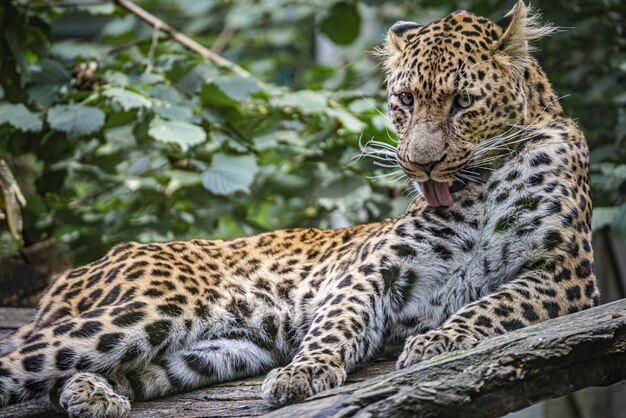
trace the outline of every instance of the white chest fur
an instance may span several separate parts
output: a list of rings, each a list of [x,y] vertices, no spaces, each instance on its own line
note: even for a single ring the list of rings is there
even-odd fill
[[[538,154],[557,155],[556,150],[563,147],[563,140],[558,134],[542,140],[541,144],[529,143],[523,150],[494,172],[481,184],[474,184],[457,194],[455,204],[444,210],[427,210],[416,217],[413,245],[416,253],[403,258],[400,263],[405,271],[414,272],[417,279],[411,288],[410,296],[401,300],[391,291],[388,302],[393,308],[389,316],[395,333],[422,331],[438,327],[449,317],[463,306],[492,292],[504,284],[513,280],[534,262],[546,256],[546,238],[551,231],[558,231],[561,220],[554,213],[560,202],[549,193],[566,173],[549,165],[539,166],[533,164]],[[464,204],[469,199],[475,202],[471,205]]]

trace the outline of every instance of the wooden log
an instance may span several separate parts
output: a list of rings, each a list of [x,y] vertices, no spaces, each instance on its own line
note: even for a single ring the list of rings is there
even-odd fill
[[[0,339],[2,339],[14,332],[16,329],[30,321],[34,315],[36,309],[30,308],[0,308]]]
[[[185,418],[190,417],[247,417],[260,416],[272,411],[260,397],[260,389],[264,375],[233,382],[229,382],[198,390],[153,401],[136,403],[132,404],[131,418],[159,418],[164,416]],[[36,400],[10,406],[0,410],[0,417],[7,418],[28,418],[32,417],[51,418],[60,418],[65,416],[54,411],[46,400]],[[349,382],[354,383],[365,381],[373,376],[388,372],[394,369],[394,361],[376,361],[354,371],[349,378]]]
[[[485,341],[469,351],[444,354],[415,366],[320,394],[304,402],[279,409],[266,416],[275,418],[310,417],[372,417],[376,416],[419,417],[439,416],[444,417],[496,417],[525,407],[545,399],[554,398],[590,386],[605,386],[626,379],[626,298],[603,306],[548,321]]]
[[[589,386],[604,386],[626,379],[626,299],[582,312],[555,319],[485,341],[469,351],[444,354],[407,370],[394,371],[394,361],[377,361],[368,363],[352,372],[346,386],[322,393],[304,402],[271,411],[260,398],[261,376],[222,384],[159,400],[134,404],[131,417],[139,418],[169,416],[184,417],[237,417],[265,415],[269,417],[302,417],[443,416],[457,417],[469,416],[494,417]],[[13,418],[32,417],[60,417],[43,401],[33,401],[0,409],[0,416]],[[0,324],[9,322],[5,317],[20,317],[0,308]]]

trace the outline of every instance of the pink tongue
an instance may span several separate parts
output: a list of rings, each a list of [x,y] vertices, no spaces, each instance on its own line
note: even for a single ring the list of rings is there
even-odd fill
[[[449,206],[453,204],[453,199],[450,193],[449,188],[447,182],[436,182],[432,180],[427,181],[420,184],[422,192],[429,206],[433,207],[444,206]]]

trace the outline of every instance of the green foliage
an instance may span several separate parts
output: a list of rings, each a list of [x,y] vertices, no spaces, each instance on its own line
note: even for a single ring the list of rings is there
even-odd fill
[[[27,245],[53,235],[70,249],[76,263],[95,258],[116,242],[127,240],[160,240],[197,237],[227,238],[290,226],[334,226],[367,221],[399,213],[407,203],[391,204],[386,187],[366,181],[364,176],[375,172],[368,162],[350,163],[358,151],[359,138],[386,137],[389,125],[380,121],[376,110],[369,105],[350,110],[349,106],[361,100],[361,92],[345,89],[340,96],[317,85],[311,90],[304,84],[294,91],[274,84],[278,80],[236,76],[219,69],[166,38],[146,31],[146,26],[128,18],[123,11],[112,9],[110,21],[101,31],[103,37],[99,45],[59,40],[49,49],[32,47],[28,64],[17,62],[14,71],[2,79],[8,100],[0,104],[1,155],[10,155],[13,168],[19,170],[26,158],[37,161],[28,177],[25,237]],[[21,20],[54,15],[55,10],[44,5],[34,9],[15,1],[2,5],[2,16],[19,16]],[[317,25],[312,5],[292,6],[291,27],[306,23],[298,36],[310,36]],[[276,37],[268,36],[243,49],[238,39],[232,39],[232,48],[243,58],[274,47]],[[202,18],[212,20],[209,12],[230,16],[227,20],[238,28],[244,16],[238,7],[224,4],[207,9]],[[355,4],[339,2],[327,13],[324,22],[335,21],[350,12],[359,19]],[[247,12],[265,19],[269,1],[251,5]],[[93,58],[99,65],[95,74],[87,72],[88,64]],[[336,36],[336,27],[327,27],[328,36]],[[158,9],[166,2],[151,2]],[[352,39],[360,31],[352,27]],[[19,36],[28,38],[22,27]],[[381,99],[371,101],[382,107]]]
[[[22,104],[0,103],[0,125],[9,125],[20,131],[27,132],[38,132],[42,130],[43,124],[40,118],[34,114],[26,107]]]
[[[201,174],[202,185],[213,194],[227,196],[237,191],[248,192],[258,171],[255,157],[250,155],[234,156],[220,153],[214,155],[211,166]]]
[[[57,105],[49,109],[47,113],[47,121],[51,129],[60,132],[66,133],[68,137],[76,137],[88,135],[98,131],[103,127],[106,115],[103,111],[97,108],[78,104],[71,104],[69,105]]]
[[[255,77],[239,77],[212,65],[113,5],[54,8],[47,2],[10,1],[0,3],[0,55],[11,58],[0,66],[0,158],[7,159],[27,199],[24,236],[27,245],[53,236],[66,245],[76,263],[94,259],[118,241],[182,239],[194,237],[227,238],[278,228],[298,226],[331,227],[370,221],[401,213],[408,203],[399,184],[367,180],[380,171],[367,160],[354,161],[361,140],[393,140],[385,113],[382,74],[366,51],[381,43],[386,27],[397,20],[429,21],[461,7],[496,19],[510,7],[496,0],[397,2],[328,0],[297,1],[291,0],[137,1],[142,6],[203,44],[224,50],[222,55],[251,71]],[[561,0],[543,4],[547,18],[559,25],[574,28],[541,43],[539,57],[560,94],[574,93],[563,101],[567,112],[579,118],[592,145],[593,194],[598,208],[594,227],[609,226],[626,238],[625,210],[626,64],[623,1]],[[336,48],[328,65],[315,60],[321,39]],[[68,33],[82,19],[95,23],[88,34]],[[67,37],[97,39],[97,43],[59,38],[61,31]],[[98,64],[95,74],[85,70],[92,60]],[[10,242],[1,233],[0,242]]]
[[[163,120],[157,117],[152,120],[147,134],[154,139],[160,142],[177,144],[182,152],[186,152],[192,147],[206,141],[206,133],[201,127],[182,120]]]

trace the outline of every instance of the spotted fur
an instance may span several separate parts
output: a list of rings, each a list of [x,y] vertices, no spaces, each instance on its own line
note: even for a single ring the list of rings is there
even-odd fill
[[[337,230],[298,229],[278,231],[230,241],[198,240],[150,244],[128,243],[116,246],[102,259],[68,272],[51,286],[41,301],[35,320],[2,343],[0,362],[0,405],[6,405],[49,393],[54,403],[73,416],[127,416],[132,401],[149,399],[271,370],[262,387],[263,397],[274,406],[296,401],[345,382],[346,371],[385,348],[403,345],[397,367],[405,367],[447,351],[466,349],[483,339],[598,304],[591,244],[587,146],[579,127],[562,113],[558,100],[543,71],[529,53],[529,42],[547,32],[520,1],[504,19],[497,23],[461,10],[426,26],[404,21],[391,28],[385,50],[390,114],[398,133],[397,161],[415,183],[431,180],[450,183],[453,201],[449,206],[430,207],[419,197],[403,217]]]

